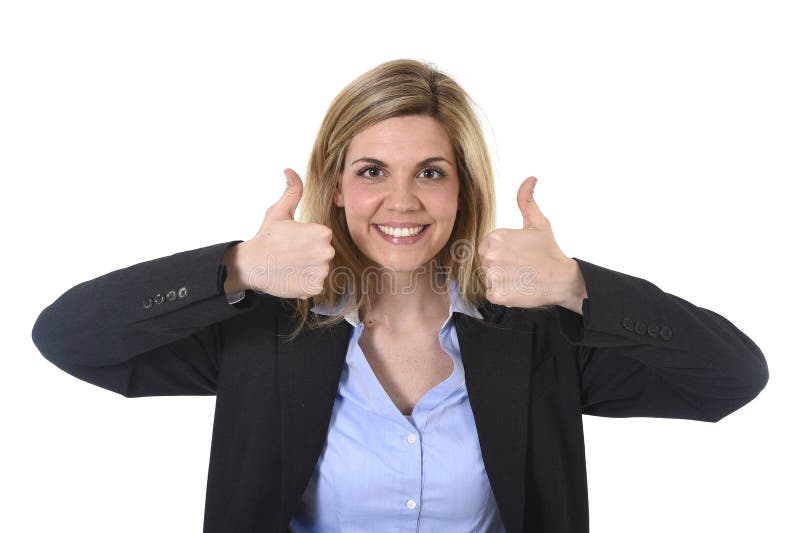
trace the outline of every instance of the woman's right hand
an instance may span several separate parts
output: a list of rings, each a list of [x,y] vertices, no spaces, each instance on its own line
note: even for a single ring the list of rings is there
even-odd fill
[[[288,167],[284,171],[287,181],[287,187],[280,199],[268,209],[258,232],[254,237],[237,245],[233,268],[242,285],[246,288],[284,298],[307,298],[322,292],[324,281],[329,271],[329,263],[335,255],[335,250],[331,244],[333,232],[330,228],[322,224],[298,222],[294,220],[295,210],[302,197],[303,185],[300,176]]]

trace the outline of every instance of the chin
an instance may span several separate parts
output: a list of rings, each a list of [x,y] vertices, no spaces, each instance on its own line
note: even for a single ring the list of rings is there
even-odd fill
[[[422,272],[429,263],[433,260],[433,256],[426,259],[410,260],[406,259],[402,260],[390,260],[368,256],[372,263],[377,266],[385,269],[400,272],[410,272],[417,271]]]

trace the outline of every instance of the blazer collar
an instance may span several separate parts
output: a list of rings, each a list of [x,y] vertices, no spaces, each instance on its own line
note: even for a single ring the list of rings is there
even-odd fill
[[[483,319],[457,310],[452,311],[464,366],[466,386],[475,421],[485,468],[506,529],[510,532],[522,530],[525,495],[524,488],[530,369],[534,342],[531,324],[519,311],[487,302],[478,308]],[[331,327],[304,331],[290,344],[283,340],[291,331],[294,325],[288,312],[278,312],[277,360],[281,418],[282,480],[282,518],[287,524],[296,511],[325,443],[340,378],[353,328],[352,322],[343,321]]]
[[[353,326],[356,327],[361,323],[357,308],[345,313],[346,308],[351,296],[351,292],[347,291],[331,306],[325,305],[324,303],[316,305],[310,309],[315,313],[327,315],[336,315],[344,313],[344,319]],[[458,285],[453,278],[448,278],[448,289],[450,297],[449,315],[456,311],[482,320],[483,316],[477,308],[462,297],[458,289]]]

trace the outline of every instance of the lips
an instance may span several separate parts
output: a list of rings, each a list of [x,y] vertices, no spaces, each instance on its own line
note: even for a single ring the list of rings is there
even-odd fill
[[[378,226],[373,224],[374,232],[383,239],[394,244],[412,244],[424,238],[427,233],[427,230],[430,224],[423,224],[421,230],[415,234],[404,236],[397,236],[385,233]]]
[[[414,227],[425,226],[429,224],[418,222],[406,222],[388,221],[374,224],[377,225],[388,226],[394,228],[401,228]]]
[[[423,233],[428,226],[428,224],[411,224],[399,226],[394,226],[387,224],[375,224],[375,229],[383,234],[388,235],[395,237],[406,237],[418,235]],[[386,232],[380,227],[388,228],[392,230],[401,230],[405,229],[414,228],[412,229],[421,228],[417,232],[407,236],[395,235]]]

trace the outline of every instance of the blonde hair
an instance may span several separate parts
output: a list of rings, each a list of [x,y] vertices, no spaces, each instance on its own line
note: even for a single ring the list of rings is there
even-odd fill
[[[486,282],[476,245],[495,227],[495,191],[492,167],[481,127],[472,107],[472,100],[452,78],[430,64],[410,59],[398,59],[385,62],[364,73],[349,84],[334,98],[323,120],[315,141],[305,175],[303,196],[299,209],[299,221],[323,224],[332,229],[331,245],[336,249],[321,293],[306,299],[295,298],[287,300],[298,324],[287,340],[293,340],[307,324],[311,327],[328,327],[340,322],[347,313],[369,304],[372,280],[364,282],[362,278],[370,263],[361,253],[349,234],[344,209],[334,204],[334,196],[344,170],[345,158],[351,139],[361,131],[379,122],[393,117],[413,115],[431,116],[441,124],[451,142],[455,155],[461,204],[450,239],[435,258],[436,264],[454,278],[464,301],[479,307],[485,303]],[[309,320],[312,305],[334,305],[349,286],[353,296],[340,314]],[[361,279],[363,283],[353,283],[354,279]]]

